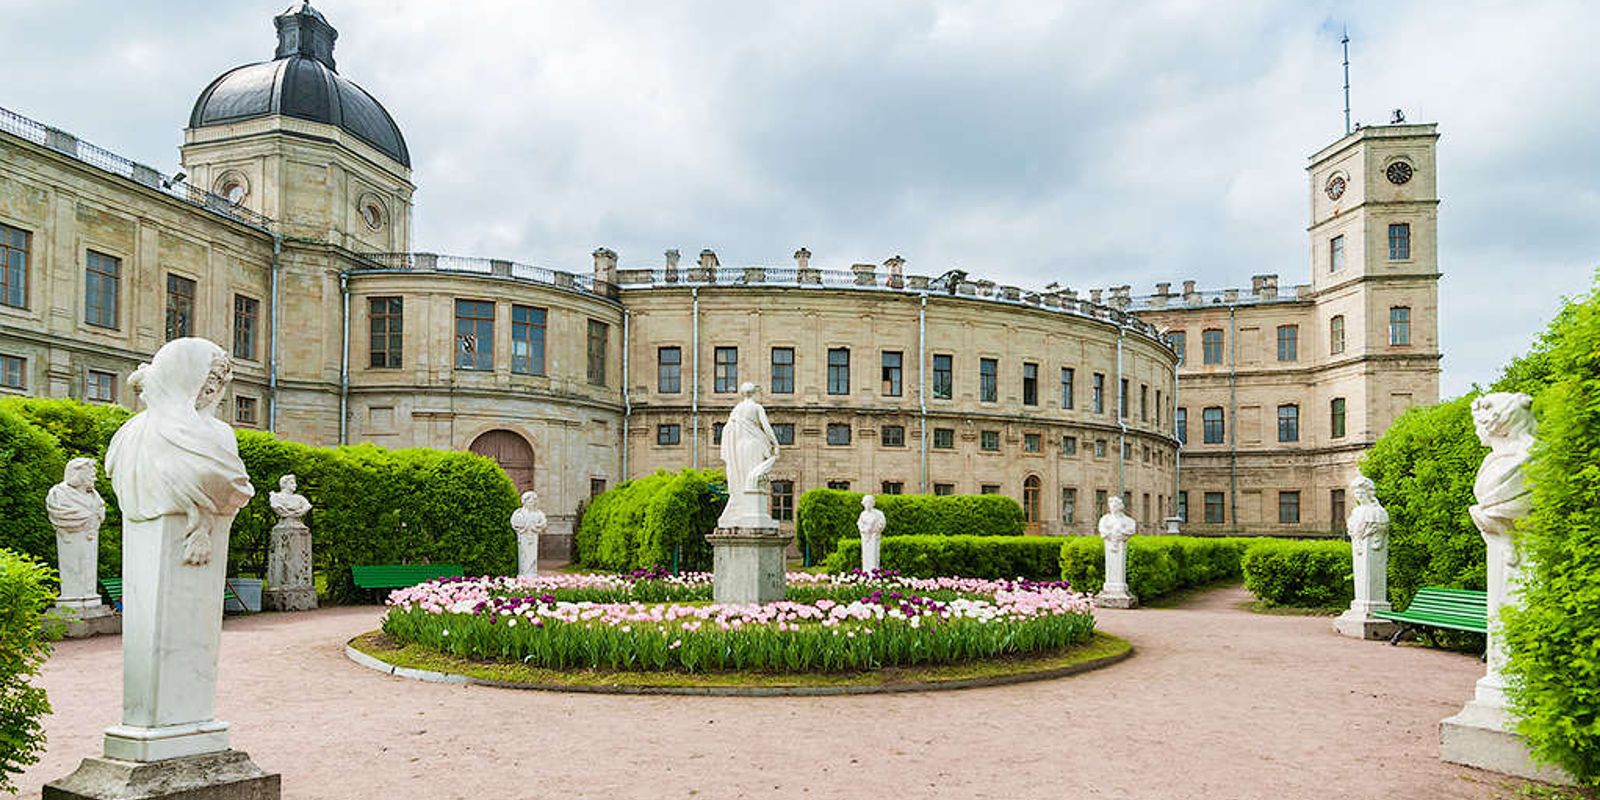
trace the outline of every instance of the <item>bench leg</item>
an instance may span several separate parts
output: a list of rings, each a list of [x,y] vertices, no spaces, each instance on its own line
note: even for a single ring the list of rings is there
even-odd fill
[[[1411,626],[1401,623],[1397,628],[1395,632],[1390,638],[1389,643],[1392,646],[1397,646],[1402,637],[1411,630]]]

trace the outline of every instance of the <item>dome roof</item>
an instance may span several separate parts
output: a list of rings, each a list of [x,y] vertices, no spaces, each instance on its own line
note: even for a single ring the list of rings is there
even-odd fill
[[[332,50],[338,33],[308,2],[275,18],[279,41],[274,60],[237,67],[218,77],[201,93],[192,110],[189,128],[223,124],[270,115],[282,115],[337,126],[409,168],[410,158],[400,130],[383,106],[360,86],[336,73]]]

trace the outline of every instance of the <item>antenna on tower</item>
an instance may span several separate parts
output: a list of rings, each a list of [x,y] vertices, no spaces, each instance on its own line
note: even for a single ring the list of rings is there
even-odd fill
[[[1350,40],[1346,27],[1342,34],[1341,43],[1343,51],[1343,71],[1344,83],[1343,87],[1344,101],[1344,116],[1345,134],[1349,135],[1352,131],[1351,124],[1350,101],[1349,64],[1349,50],[1348,45]]]

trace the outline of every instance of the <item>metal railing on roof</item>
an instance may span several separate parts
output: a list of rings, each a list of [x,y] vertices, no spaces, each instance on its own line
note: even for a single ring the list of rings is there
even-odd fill
[[[1310,290],[1310,285],[1296,285],[1261,293],[1235,289],[1213,290],[1163,295],[1144,295],[1130,297],[1127,308],[1137,311],[1198,308],[1210,306],[1245,306],[1297,302],[1303,299],[1302,295]]]
[[[130,160],[78,138],[74,135],[33,120],[4,108],[0,108],[0,130],[42,146],[86,164],[136,182],[192,205],[257,229],[269,230],[272,221],[265,216],[233,203],[221,196],[164,175],[153,168]]]
[[[364,253],[357,256],[358,264],[353,271],[369,270],[461,273],[506,278],[549,286],[570,291],[612,299],[617,298],[617,288],[612,284],[596,280],[590,275],[572,273],[504,260],[429,253]]]

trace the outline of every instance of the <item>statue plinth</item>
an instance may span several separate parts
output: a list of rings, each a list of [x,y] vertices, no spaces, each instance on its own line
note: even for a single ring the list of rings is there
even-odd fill
[[[706,537],[714,551],[714,602],[726,604],[761,604],[783,600],[785,593],[786,552],[791,536],[780,531],[776,523],[769,519],[767,525],[751,526],[719,527]]]
[[[317,609],[318,602],[312,575],[311,554],[312,541],[309,528],[300,518],[282,518],[271,530],[269,540],[269,555],[266,578],[267,588],[262,591],[263,608],[276,611],[300,611]]]
[[[129,761],[111,758],[86,758],[72,774],[45,785],[42,796],[44,800],[106,800],[132,798],[185,798],[192,800],[277,800],[281,797],[281,775],[264,772],[242,751],[228,750],[222,752],[150,762]]]
[[[48,620],[63,627],[62,634],[65,638],[84,638],[100,635],[116,634],[121,632],[121,617],[117,615],[96,596],[90,601],[80,598],[63,598],[44,614]]]

